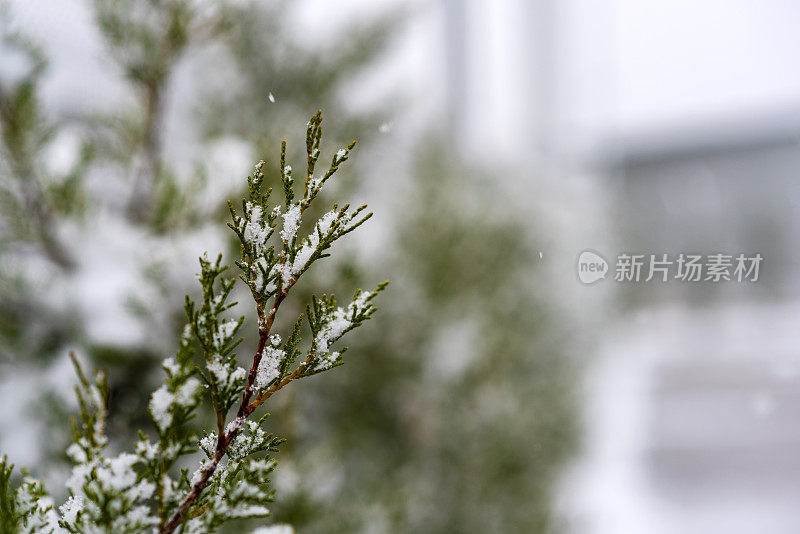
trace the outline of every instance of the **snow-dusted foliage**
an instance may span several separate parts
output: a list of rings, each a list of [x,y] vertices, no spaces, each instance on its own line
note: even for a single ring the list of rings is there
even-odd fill
[[[75,465],[67,484],[69,498],[57,508],[40,483],[28,475],[12,489],[12,466],[0,460],[0,532],[65,533],[212,532],[228,520],[267,517],[273,496],[269,478],[277,463],[272,457],[283,440],[264,430],[267,414],[257,419],[249,418],[269,397],[292,381],[321,372],[340,364],[344,348],[336,352],[330,347],[346,333],[360,325],[374,313],[373,299],[386,283],[369,292],[358,291],[346,308],[337,307],[333,296],[313,297],[306,312],[311,337],[303,359],[300,346],[303,327],[302,315],[285,338],[271,330],[280,307],[299,277],[339,238],[363,223],[371,214],[361,215],[366,206],[351,211],[334,205],[301,240],[298,236],[303,215],[321,188],[347,157],[354,143],[336,153],[327,171],[315,178],[313,173],[319,154],[322,116],[318,111],[307,126],[307,173],[303,197],[295,200],[291,168],[285,164],[285,142],[281,154],[284,201],[276,206],[269,206],[270,190],[263,191],[262,160],[248,179],[249,199],[244,201],[241,217],[231,206],[232,223],[228,223],[242,242],[241,277],[251,290],[258,317],[258,347],[247,370],[239,365],[235,352],[244,318],[230,319],[226,314],[235,303],[228,303],[236,279],[226,278],[221,256],[214,261],[201,256],[199,279],[204,297],[196,303],[187,296],[185,306],[187,320],[176,355],[164,360],[165,382],[153,392],[148,407],[154,426],[150,436],[143,432],[131,451],[106,456],[107,387],[104,373],[98,371],[90,381],[73,355],[79,382],[76,392],[81,410],[80,419],[73,424],[74,440],[66,452]],[[196,415],[205,397],[214,411],[216,428],[205,431],[203,438],[192,435],[186,423]],[[257,528],[256,533],[291,533],[289,526],[281,525]],[[194,470],[180,469],[190,455],[200,453],[204,456]]]
[[[367,206],[361,206],[351,211],[349,204],[340,208],[336,204],[316,222],[309,234],[303,238],[298,237],[303,214],[315,199],[324,183],[337,171],[341,163],[346,161],[355,142],[338,151],[332,158],[330,166],[324,173],[314,174],[320,153],[322,115],[318,112],[307,124],[307,167],[303,197],[295,200],[293,170],[285,161],[286,143],[281,146],[281,174],[285,203],[268,210],[271,189],[264,190],[263,162],[258,163],[248,181],[250,198],[242,202],[243,215],[238,215],[232,204],[228,204],[233,220],[229,225],[236,233],[242,243],[242,260],[236,263],[245,273],[243,278],[250,288],[257,303],[261,303],[288,290],[315,260],[325,256],[324,252],[338,239],[361,225],[370,217],[372,213],[362,214]],[[280,238],[277,249],[266,245],[278,226]]]

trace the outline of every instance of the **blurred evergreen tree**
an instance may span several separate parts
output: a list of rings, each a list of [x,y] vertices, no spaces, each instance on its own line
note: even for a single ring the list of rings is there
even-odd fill
[[[400,207],[382,273],[389,267],[394,285],[369,339],[359,340],[360,362],[332,373],[328,381],[309,380],[276,405],[277,432],[289,438],[278,480],[277,520],[294,523],[300,532],[550,532],[557,526],[550,506],[555,479],[575,446],[575,367],[553,296],[546,290],[528,227],[536,206],[523,216],[509,213],[496,188],[487,187],[461,162],[442,156],[453,152],[447,144],[426,139],[416,159],[413,187]],[[294,124],[320,106],[334,119],[325,139],[338,146],[355,137],[363,151],[393,111],[384,104],[354,113],[342,93],[357,73],[377,60],[405,15],[395,10],[366,25],[354,23],[316,46],[292,31],[290,2],[212,2],[209,10],[187,0],[93,1],[100,34],[136,98],[135,105],[82,118],[80,158],[65,176],[39,175],[49,223],[28,220],[3,206],[3,215],[28,229],[4,224],[3,239],[34,243],[43,257],[51,257],[42,228],[74,225],[86,231],[87,213],[107,211],[134,240],[116,246],[154,251],[191,238],[228,215],[202,149],[188,171],[164,156],[169,140],[164,125],[176,70],[192,50],[212,51],[193,86],[201,97],[193,139],[202,146],[233,136],[250,146],[255,157],[269,157],[286,124]],[[32,255],[28,244],[12,257],[0,253],[1,354],[16,367],[48,365],[69,346],[82,347],[95,363],[110,368],[111,420],[128,422],[110,430],[112,438],[124,439],[130,428],[146,425],[146,397],[157,376],[153,363],[168,354],[180,324],[182,294],[191,290],[174,271],[186,260],[160,256],[141,267],[140,277],[150,288],[123,298],[143,335],[125,343],[99,342],[87,335],[83,315],[48,301],[53,285],[41,286],[14,270]],[[45,61],[30,47],[34,65],[20,100],[4,87],[3,149],[35,166],[58,124],[42,116],[34,101]],[[353,288],[375,273],[353,254],[308,276],[336,279],[335,286]],[[68,280],[71,267],[52,256],[46,269]],[[23,116],[21,135],[9,135],[5,117]],[[280,176],[273,158],[265,168],[266,182],[278,185]],[[91,190],[85,183],[99,175],[118,186]],[[19,171],[3,167],[3,183],[20,183]],[[345,187],[358,188],[357,173],[345,174]],[[289,161],[296,161],[301,145],[290,142]],[[16,147],[22,137],[36,150]],[[193,265],[196,247],[190,247],[189,265]],[[62,441],[54,439],[54,449],[63,450]],[[204,202],[211,190],[215,202]],[[232,239],[228,251],[238,252]]]

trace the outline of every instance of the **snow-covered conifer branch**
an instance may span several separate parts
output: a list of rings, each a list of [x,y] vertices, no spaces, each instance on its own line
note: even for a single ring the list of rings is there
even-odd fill
[[[286,163],[285,142],[281,150],[281,176],[284,202],[270,207],[270,190],[264,186],[263,160],[248,178],[248,199],[243,199],[241,216],[232,206],[230,227],[241,241],[240,277],[251,291],[258,317],[258,343],[248,371],[239,365],[235,350],[239,345],[244,318],[228,318],[228,312],[237,303],[228,301],[235,284],[220,256],[214,261],[201,257],[199,278],[203,299],[196,302],[187,296],[185,306],[187,321],[174,356],[164,360],[165,382],[152,394],[148,407],[155,428],[150,436],[142,432],[132,451],[106,457],[107,388],[104,373],[98,372],[90,381],[73,355],[78,381],[76,389],[81,412],[80,420],[73,423],[74,440],[66,452],[75,464],[67,486],[70,498],[57,509],[39,482],[29,477],[12,490],[12,466],[0,460],[0,532],[48,533],[121,532],[197,533],[212,532],[228,520],[267,516],[274,495],[269,478],[277,463],[272,457],[283,440],[263,430],[267,414],[254,421],[250,416],[272,395],[296,379],[311,376],[341,364],[345,349],[333,350],[332,346],[346,333],[361,325],[375,312],[374,297],[386,287],[386,281],[367,293],[359,290],[347,306],[338,308],[333,296],[312,297],[306,316],[311,335],[305,357],[300,363],[303,324],[302,315],[285,337],[272,331],[280,307],[299,278],[337,240],[365,222],[371,214],[364,214],[365,205],[353,210],[335,205],[312,225],[306,237],[298,238],[303,216],[321,188],[347,158],[354,143],[334,154],[330,168],[318,180],[313,177],[321,136],[321,113],[310,120],[307,132],[307,177],[303,197],[296,201],[291,168]],[[187,424],[196,415],[204,398],[208,399],[215,416],[216,428],[206,430],[202,438],[192,435]],[[193,471],[178,468],[180,459],[200,451],[204,457]]]

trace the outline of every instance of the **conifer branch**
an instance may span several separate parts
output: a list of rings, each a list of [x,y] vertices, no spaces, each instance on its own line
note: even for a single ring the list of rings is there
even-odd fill
[[[248,179],[249,199],[243,200],[241,215],[232,208],[230,226],[241,242],[240,277],[251,291],[258,318],[258,344],[248,371],[239,366],[234,352],[242,340],[238,335],[245,318],[227,319],[225,315],[237,302],[228,302],[237,279],[227,277],[221,254],[215,261],[201,256],[199,278],[203,295],[197,302],[186,296],[185,309],[187,321],[175,356],[164,360],[165,382],[152,394],[148,407],[158,435],[155,441],[141,432],[133,451],[106,457],[107,390],[105,374],[85,375],[76,357],[72,356],[79,382],[76,389],[81,415],[73,424],[73,444],[66,451],[75,464],[67,485],[71,497],[57,510],[39,482],[29,479],[15,490],[10,487],[11,466],[0,459],[0,527],[9,532],[22,525],[36,526],[26,531],[76,534],[89,531],[182,533],[211,532],[228,520],[268,516],[266,504],[275,499],[267,478],[277,465],[271,455],[284,440],[262,430],[267,413],[257,421],[251,416],[265,401],[292,381],[340,366],[345,348],[335,352],[330,347],[346,333],[366,322],[375,311],[373,300],[386,286],[386,282],[369,292],[357,291],[351,302],[339,308],[333,296],[312,297],[304,315],[312,337],[304,359],[299,363],[302,322],[298,320],[285,340],[273,332],[276,318],[295,283],[332,244],[368,219],[363,207],[353,210],[335,205],[318,220],[305,238],[298,238],[303,216],[322,185],[346,158],[352,144],[336,153],[327,172],[316,179],[313,175],[321,133],[319,112],[308,122],[306,187],[302,199],[295,199],[291,169],[285,162],[285,143],[282,148],[281,166],[284,201],[273,208],[269,206],[270,189],[264,190],[263,162],[259,162]],[[186,425],[197,413],[203,396],[209,400],[215,414],[215,429],[197,440]],[[177,469],[179,459],[199,450],[206,456],[193,473]],[[199,346],[204,365],[196,365]],[[270,242],[278,227],[279,244]],[[234,419],[228,421],[228,414],[238,405]]]
[[[307,133],[307,174],[303,199],[300,204],[295,204],[291,167],[286,165],[286,142],[282,142],[280,165],[285,200],[284,205],[281,255],[276,258],[273,248],[264,249],[267,239],[273,235],[280,207],[272,211],[264,226],[262,216],[271,191],[261,194],[263,161],[259,163],[249,178],[250,200],[243,200],[243,210],[248,219],[239,218],[231,206],[232,223],[228,224],[240,238],[242,246],[242,261],[238,263],[244,272],[243,279],[250,287],[253,294],[259,319],[259,338],[236,417],[223,431],[224,411],[217,411],[218,431],[214,453],[204,467],[188,494],[166,524],[158,531],[162,534],[170,534],[186,520],[187,512],[195,505],[248,417],[271,396],[294,380],[338,365],[339,353],[335,353],[329,364],[322,364],[311,372],[315,360],[320,358],[316,338],[305,360],[293,371],[287,374],[288,358],[295,359],[295,331],[290,338],[291,354],[282,353],[283,361],[274,363],[280,370],[266,388],[262,387],[255,399],[250,401],[257,388],[262,363],[275,319],[282,303],[299,277],[332,242],[364,222],[369,217],[357,218],[363,207],[347,215],[348,205],[339,210],[334,206],[335,219],[315,226],[315,232],[300,245],[295,236],[300,224],[300,217],[310,205],[322,185],[335,172],[354,146],[354,142],[334,156],[331,167],[317,184],[313,184],[314,165],[319,154],[322,114],[318,111],[309,122]],[[351,317],[337,317],[346,325],[324,343],[332,342],[368,318],[375,309],[369,303],[375,295],[386,287],[386,282],[366,297],[361,297],[361,309],[351,304]],[[295,260],[302,247],[310,247],[313,243],[314,249],[306,261],[294,270],[287,270],[287,264]],[[254,276],[269,282],[275,275],[281,284],[268,287],[256,282]],[[265,317],[265,304],[273,296],[273,303]],[[319,330],[312,321],[312,333],[317,334]],[[272,277],[268,276],[274,269],[279,272]],[[260,266],[259,261],[266,261],[267,267]],[[331,297],[328,312],[335,302]]]

